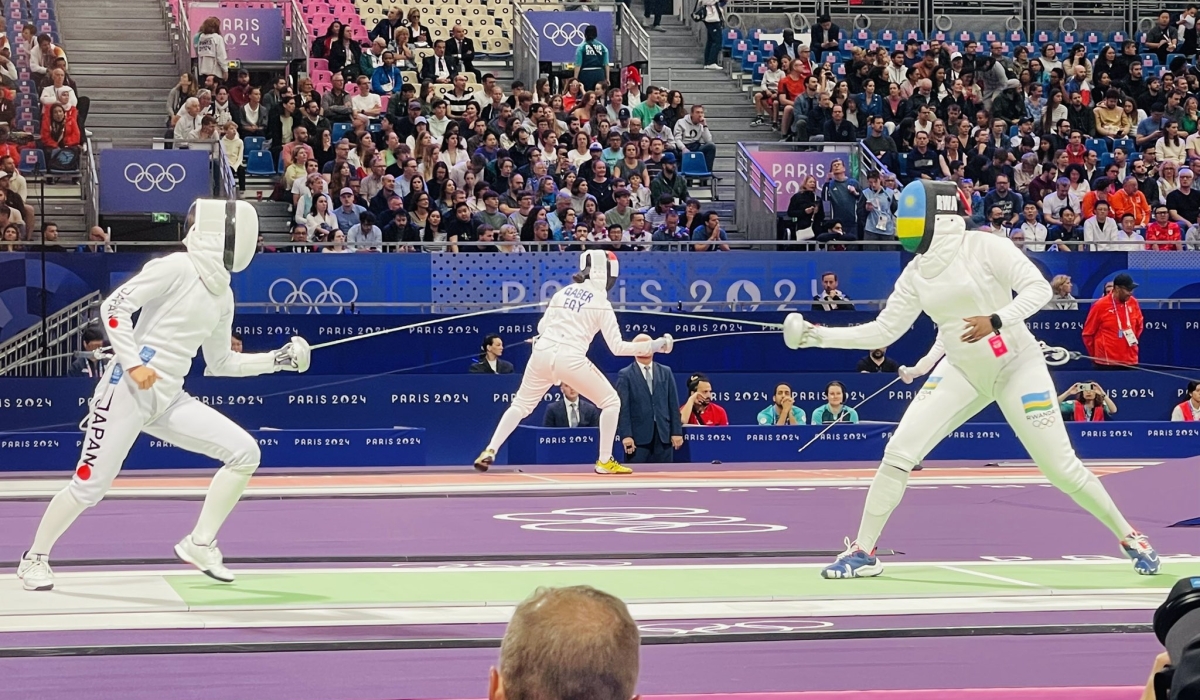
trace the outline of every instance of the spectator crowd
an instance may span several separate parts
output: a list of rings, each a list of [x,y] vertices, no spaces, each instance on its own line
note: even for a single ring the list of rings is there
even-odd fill
[[[896,194],[903,185],[918,178],[955,181],[974,227],[1010,238],[1017,246],[1036,252],[1200,249],[1200,193],[1194,178],[1200,170],[1200,71],[1193,63],[1197,49],[1193,9],[1179,15],[1163,12],[1153,30],[1117,45],[1044,42],[1039,47],[994,41],[952,43],[909,39],[899,47],[850,45],[840,29],[826,20],[814,26],[812,39],[805,44],[788,29],[770,57],[754,99],[758,114],[751,126],[771,124],[782,130],[784,141],[837,143],[862,142],[878,162],[867,168],[866,187],[835,169],[824,184],[810,177],[793,198],[779,236],[797,241],[894,240]]]

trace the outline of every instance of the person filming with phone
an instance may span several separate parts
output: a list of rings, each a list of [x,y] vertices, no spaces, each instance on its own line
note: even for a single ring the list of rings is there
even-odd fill
[[[1109,420],[1117,411],[1117,406],[1097,382],[1081,382],[1073,385],[1058,396],[1061,411],[1066,421],[1092,422]]]

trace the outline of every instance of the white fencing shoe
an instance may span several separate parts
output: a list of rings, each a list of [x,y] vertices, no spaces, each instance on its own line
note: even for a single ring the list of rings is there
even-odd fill
[[[179,542],[173,549],[180,560],[194,566],[210,577],[221,582],[229,583],[235,580],[234,574],[223,565],[223,558],[215,540],[210,544],[206,546],[195,543],[190,535]]]
[[[49,564],[47,555],[36,555],[26,552],[22,557],[17,572],[18,578],[22,580],[24,589],[28,591],[45,591],[52,590],[54,586],[54,575]]]

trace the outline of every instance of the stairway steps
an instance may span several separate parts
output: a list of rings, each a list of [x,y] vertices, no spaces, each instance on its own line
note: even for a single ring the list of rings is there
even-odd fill
[[[71,42],[71,59],[79,55],[84,55],[86,61],[92,62],[98,59],[112,59],[112,43],[107,41],[99,41],[93,40],[94,34],[88,33],[87,38]],[[173,61],[173,50],[169,41],[164,38],[147,36],[122,40],[122,47],[129,46],[138,48],[136,50],[169,55]],[[100,54],[93,57],[92,54]]]
[[[119,76],[130,82],[139,81],[143,78],[173,78],[177,82],[180,74],[173,61],[169,64],[139,64],[134,68],[130,68],[126,74]],[[71,76],[77,79],[88,76],[114,76],[114,65],[98,63],[88,64],[72,61],[71,66]]]
[[[135,87],[120,87],[116,85],[107,86],[95,84],[94,81],[80,81],[81,92],[89,97],[95,105],[97,101],[120,100],[157,101],[165,116],[167,93],[177,80],[161,90],[156,87],[141,85],[143,81],[139,80],[139,85]]]
[[[136,65],[147,64],[169,65],[174,67],[175,56],[169,49],[169,45],[165,50],[150,51],[141,46],[128,46],[129,52],[123,56],[123,63]],[[70,56],[73,68],[76,62],[90,66],[99,65],[112,57],[112,51],[99,51],[95,52],[73,49]]]
[[[97,128],[114,127],[129,127],[154,128],[160,131],[165,130],[165,115],[154,114],[150,115],[134,114],[89,114],[87,120],[87,127],[95,132]]]

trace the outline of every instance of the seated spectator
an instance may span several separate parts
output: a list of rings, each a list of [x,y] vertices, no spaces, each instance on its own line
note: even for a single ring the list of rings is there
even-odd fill
[[[350,99],[352,116],[359,116],[372,121],[381,115],[382,105],[379,94],[372,92],[371,79],[366,76],[359,76],[357,80],[357,94]]]
[[[692,241],[694,241],[694,250],[698,252],[713,251],[719,250],[726,252],[731,250],[726,241],[728,240],[726,232],[720,225],[719,213],[713,211],[707,211],[703,217],[704,223],[693,230],[692,235]]]
[[[1072,288],[1072,281],[1070,276],[1065,274],[1058,274],[1051,280],[1052,298],[1043,308],[1049,310],[1078,310],[1078,303],[1075,297],[1071,294]]]
[[[838,288],[839,282],[836,272],[825,272],[821,278],[823,289],[821,294],[813,298],[812,311],[855,311],[852,301]]]
[[[54,44],[51,36],[45,32],[37,36],[37,48],[29,53],[29,68],[35,79],[41,84],[49,81],[48,73],[53,67],[56,59],[66,59],[66,55],[62,48]]]
[[[1081,208],[1080,198],[1070,191],[1071,181],[1066,177],[1058,177],[1055,182],[1055,191],[1048,194],[1042,199],[1042,207],[1043,219],[1047,226],[1057,225],[1061,223],[1060,215],[1063,210],[1067,208],[1071,209],[1077,215]]]
[[[708,171],[712,171],[716,155],[716,147],[711,133],[705,119],[705,111],[702,105],[693,105],[688,115],[679,120],[674,127],[674,134],[678,143],[684,152],[699,152],[703,154],[706,162]]]
[[[725,426],[729,425],[728,417],[724,409],[712,401],[712,387],[710,382],[704,374],[697,373],[691,376],[686,384],[689,397],[680,410],[680,421],[687,425]]]
[[[1185,400],[1174,408],[1171,415],[1171,420],[1176,422],[1185,421],[1190,422],[1200,420],[1200,381],[1193,380],[1188,383],[1187,387]]]
[[[1074,210],[1069,206],[1060,210],[1061,223],[1050,228],[1046,238],[1048,249],[1060,252],[1069,252],[1073,250],[1083,250],[1083,229],[1077,225],[1076,215]]]
[[[354,225],[347,233],[347,242],[358,252],[368,251],[373,252],[382,252],[382,230],[376,225],[376,218],[371,212],[367,211],[360,214],[359,223]]]
[[[1155,209],[1155,219],[1146,229],[1145,237],[1148,242],[1146,249],[1151,250],[1182,250],[1182,234],[1178,224],[1169,219],[1170,213],[1166,205],[1158,205]]]
[[[652,200],[659,201],[663,195],[670,195],[673,199],[673,203],[677,205],[682,204],[690,198],[685,178],[677,174],[676,169],[677,160],[674,153],[668,152],[663,154],[661,161],[662,172],[656,177],[652,179],[650,187]]]
[[[313,251],[313,248],[307,244],[311,242],[309,231],[306,225],[298,223],[292,226],[290,233],[290,242],[292,245],[287,248],[287,252],[298,253],[309,253]]]
[[[794,405],[794,395],[791,387],[785,383],[781,383],[776,386],[774,394],[774,401],[771,405],[760,411],[757,417],[758,424],[763,426],[770,425],[805,425],[806,419],[804,411]]]
[[[88,232],[88,243],[77,246],[76,253],[110,253],[115,251],[109,243],[110,238],[108,233],[104,229],[99,226],[92,226]]]
[[[639,669],[639,631],[624,604],[615,597],[587,586],[575,586],[564,588],[540,588],[516,608],[502,642],[498,667],[491,668],[488,691],[488,700],[534,700],[585,697],[589,700],[628,700],[635,698]]]
[[[93,377],[98,378],[104,374],[109,360],[89,356],[77,358],[68,370],[67,376],[74,377]],[[98,323],[92,323],[85,327],[82,333],[82,352],[93,353],[104,347],[106,338]]]
[[[1120,217],[1127,213],[1134,215],[1136,225],[1140,227],[1148,226],[1150,219],[1150,207],[1146,197],[1139,189],[1139,183],[1136,177],[1130,176],[1124,180],[1121,188],[1108,197],[1113,216]]]
[[[25,249],[20,243],[22,236],[20,227],[15,224],[6,224],[0,232],[0,253],[8,253],[21,252]],[[0,205],[0,207],[7,209],[7,205]]]
[[[562,400],[555,401],[548,406],[544,415],[543,427],[597,427],[599,423],[599,409],[587,399],[580,396],[579,392],[564,382],[561,386]]]
[[[663,219],[663,223],[653,230],[652,238],[656,250],[683,250],[687,248],[686,243],[690,241],[691,237],[687,229],[679,225],[680,218],[678,211],[672,208],[667,211]]]
[[[1084,241],[1091,245],[1091,250],[1098,251],[1118,251],[1117,247],[1113,245],[1117,239],[1118,226],[1116,220],[1109,215],[1109,206],[1107,202],[1099,201],[1094,204],[1094,216],[1086,220],[1084,224]],[[1165,207],[1163,207],[1165,218],[1166,212]]]
[[[476,374],[510,374],[514,372],[514,367],[512,363],[501,359],[504,349],[503,341],[498,334],[487,334],[481,344],[481,353],[478,361],[472,364],[469,369],[469,373]]]
[[[39,98],[40,103],[45,107],[55,104],[62,104],[68,108],[75,108],[79,104],[75,90],[66,84],[66,73],[61,69],[50,70],[51,82],[42,89]]]
[[[856,365],[855,371],[859,373],[897,373],[900,365],[886,356],[887,347],[873,349],[869,355],[860,359]]]
[[[1121,216],[1121,226],[1117,234],[1118,249],[1122,252],[1127,252],[1135,250],[1139,250],[1144,247],[1138,244],[1144,243],[1145,239],[1143,235],[1136,225],[1136,221],[1134,215],[1129,212]]]
[[[48,163],[64,158],[63,151],[68,151],[75,154],[74,163],[78,162],[78,149],[81,142],[81,136],[76,117],[76,109],[66,109],[62,104],[55,104],[49,108],[48,118],[43,121],[40,142],[41,147],[46,151]]]
[[[1065,421],[1104,421],[1117,412],[1116,405],[1097,383],[1091,382],[1075,384],[1058,396],[1061,411]],[[1078,397],[1074,399],[1068,397]]]
[[[325,197],[313,198],[311,206],[305,221],[305,225],[310,233],[311,239],[316,241],[326,240],[333,231],[339,229],[339,222],[329,208],[329,200]]]
[[[355,252],[351,248],[347,246],[347,238],[345,232],[336,229],[330,237],[330,245],[321,247],[320,252],[325,253],[342,254]]]
[[[251,87],[247,94],[248,99],[244,106],[234,111],[234,118],[238,122],[241,135],[245,137],[256,136],[266,138],[266,132],[269,125],[269,110],[263,107],[261,89],[257,87]]]
[[[813,410],[811,424],[815,425],[839,422],[858,423],[859,419],[855,409],[844,405],[846,390],[844,384],[838,381],[831,381],[825,389],[827,403]]]

